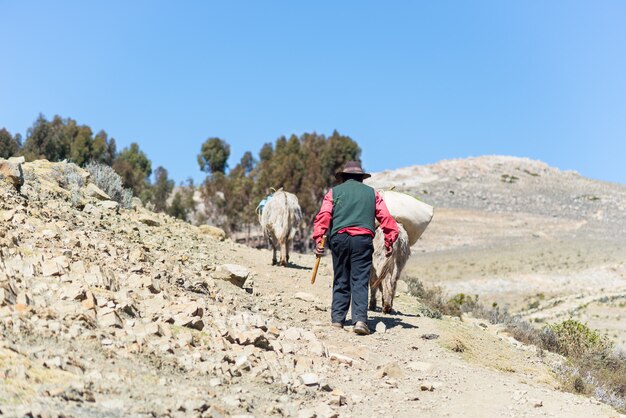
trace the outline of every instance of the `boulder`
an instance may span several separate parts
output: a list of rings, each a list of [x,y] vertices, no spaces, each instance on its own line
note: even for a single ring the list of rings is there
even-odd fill
[[[211,278],[218,280],[223,280],[228,281],[237,286],[242,288],[250,273],[247,268],[239,265],[233,264],[224,264],[217,267],[213,273],[212,271]]]
[[[96,198],[96,199],[105,201],[106,200],[111,200],[110,196],[93,183],[89,183],[85,188],[84,192],[86,196]]]
[[[155,227],[160,226],[160,222],[153,217],[149,215],[145,214],[143,214],[139,216],[138,221],[146,225]]]
[[[19,189],[24,183],[23,171],[20,163],[9,160],[0,160],[0,175],[8,181],[15,187]]]

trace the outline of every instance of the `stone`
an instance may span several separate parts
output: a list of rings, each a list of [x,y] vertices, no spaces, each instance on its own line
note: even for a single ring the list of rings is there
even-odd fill
[[[222,241],[225,239],[226,235],[224,230],[220,228],[210,225],[201,225],[197,228],[202,234],[207,235],[217,240]]]
[[[211,273],[211,277],[216,280],[221,280],[228,281],[233,284],[239,287],[243,287],[244,284],[248,277],[250,273],[248,269],[240,265],[232,264],[224,264],[217,267],[214,272]]]
[[[47,277],[60,275],[62,273],[62,269],[61,268],[55,260],[48,260],[44,262],[43,263],[41,267],[43,276]]]
[[[16,213],[16,211],[14,210],[5,210],[1,212],[0,213],[0,220],[5,221],[3,222],[8,222],[12,220]]]
[[[380,367],[377,373],[377,378],[382,378],[387,376],[391,378],[397,379],[402,377],[403,373],[401,369],[396,362],[391,362],[382,367]]]
[[[89,197],[95,198],[99,200],[106,200],[110,201],[111,200],[110,196],[97,186],[96,185],[92,183],[88,183],[86,187],[85,186],[84,194]]]
[[[302,292],[298,292],[294,294],[294,298],[308,302],[315,302],[316,300],[316,298],[312,295],[308,293]]]
[[[95,206],[91,204],[86,204],[83,209],[83,212],[96,216],[101,215],[101,213],[99,209]]]
[[[289,328],[282,333],[283,340],[284,339],[290,341],[296,341],[302,338],[301,330],[299,328],[295,328],[291,327],[293,328]]]
[[[16,299],[15,303],[18,304],[27,305],[31,305],[31,298],[27,293],[23,292],[19,292],[16,297]]]
[[[433,340],[439,338],[439,334],[429,333],[427,334],[422,334],[421,337],[422,339],[427,340]]]
[[[10,157],[9,156],[8,161],[16,164],[24,164],[25,162],[25,157],[23,156],[15,156],[14,157]]]
[[[160,226],[160,222],[152,216],[151,216],[147,214],[141,214],[138,219],[138,221],[148,226],[156,227]]]
[[[344,355],[336,353],[329,353],[329,356],[330,360],[334,360],[340,363],[345,364],[352,366],[356,361],[354,359]]]
[[[314,373],[310,372],[308,373],[304,373],[298,376],[304,385],[309,386],[315,386],[319,385],[320,381],[318,375]]]
[[[387,328],[385,324],[381,321],[380,321],[376,324],[375,329],[376,333],[384,334],[386,332]]]
[[[64,287],[61,292],[61,300],[72,300],[81,301],[85,299],[87,290],[84,285],[77,283],[73,283]]]
[[[98,322],[99,326],[104,328],[107,327],[111,327],[122,328],[122,324],[121,320],[115,311],[113,311],[102,315],[98,315]]]
[[[0,160],[0,175],[4,178],[16,188],[19,189],[24,183],[24,178],[22,168],[20,163],[15,162],[8,160]]]
[[[434,367],[431,363],[416,361],[407,364],[407,368],[415,372],[420,372],[425,373],[429,371]]]
[[[115,210],[119,209],[119,203],[115,201],[110,200],[106,200],[98,203],[98,206],[104,208],[102,209],[111,210]]]

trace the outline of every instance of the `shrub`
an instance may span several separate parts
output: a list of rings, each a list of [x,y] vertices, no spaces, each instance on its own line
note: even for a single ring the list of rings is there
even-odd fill
[[[79,167],[72,163],[63,163],[52,167],[57,174],[57,180],[60,186],[70,191],[70,201],[73,206],[77,206],[80,204],[81,198],[80,188],[84,186],[85,182],[83,177],[79,172]]]
[[[472,312],[473,316],[487,319],[493,324],[502,324],[507,332],[518,341],[536,346],[540,353],[544,350],[563,355],[568,361],[556,367],[557,375],[567,390],[592,395],[623,413],[626,412],[626,354],[622,352],[615,352],[612,343],[598,332],[579,322],[571,319],[537,328],[521,317],[510,315],[506,309],[501,309],[495,304],[489,309],[478,302],[478,297],[473,297],[463,294],[458,294],[448,299],[441,287],[426,288],[418,279],[408,279],[409,292],[418,298],[425,306],[424,311],[435,313],[429,317],[440,318],[442,314],[459,316],[464,312]]]
[[[611,351],[612,347],[612,343],[605,337],[578,321],[570,319],[557,324],[546,325],[548,329],[553,332],[556,338],[556,351],[565,356],[572,357],[580,357],[595,353],[606,353]]]
[[[91,180],[101,189],[110,196],[112,200],[117,201],[123,207],[129,209],[131,206],[133,195],[132,191],[123,187],[123,182],[121,178],[111,167],[99,162],[90,161],[84,168],[91,174]]]

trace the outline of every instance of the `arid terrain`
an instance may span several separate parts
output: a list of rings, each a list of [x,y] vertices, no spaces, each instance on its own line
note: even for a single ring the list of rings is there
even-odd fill
[[[413,249],[413,255],[405,271],[406,280],[418,279],[427,284],[443,286],[449,293],[477,294],[483,302],[490,305],[494,302],[535,321],[546,322],[574,318],[605,332],[622,347],[626,349],[626,186],[587,179],[573,172],[563,172],[536,161],[520,158],[494,156],[445,161],[429,166],[418,166],[375,174],[368,183],[377,188],[395,187],[435,206],[435,215],[429,228]]]
[[[516,342],[499,327],[473,317],[432,319],[420,301],[399,289],[393,315],[370,313],[371,336],[363,337],[329,326],[331,273],[329,257],[324,257],[315,285],[309,283],[314,256],[293,254],[289,268],[271,266],[271,252],[235,244],[214,227],[197,227],[144,209],[135,199],[131,209],[122,208],[91,183],[87,173],[71,164],[40,162],[6,164],[8,172],[20,167],[22,180],[6,175],[0,182],[0,255],[0,414],[9,417],[37,416],[150,417],[154,416],[259,417],[396,417],[485,416],[620,417],[616,410],[594,398],[563,392],[554,372],[565,359]],[[371,181],[378,187],[397,186],[436,206],[434,221],[414,249],[406,276],[456,292],[474,293],[546,321],[575,313],[624,338],[617,315],[624,315],[625,256],[624,239],[626,187],[587,180],[572,173],[562,173],[536,162],[491,157],[376,174]],[[519,178],[502,182],[503,174]],[[586,296],[590,302],[577,309]]]

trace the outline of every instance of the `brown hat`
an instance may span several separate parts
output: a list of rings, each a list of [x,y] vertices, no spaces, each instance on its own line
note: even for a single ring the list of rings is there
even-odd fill
[[[363,179],[371,177],[370,173],[365,173],[362,168],[360,162],[356,161],[349,161],[344,164],[343,170],[338,171],[335,175],[336,179],[340,180],[342,174],[361,175]]]

